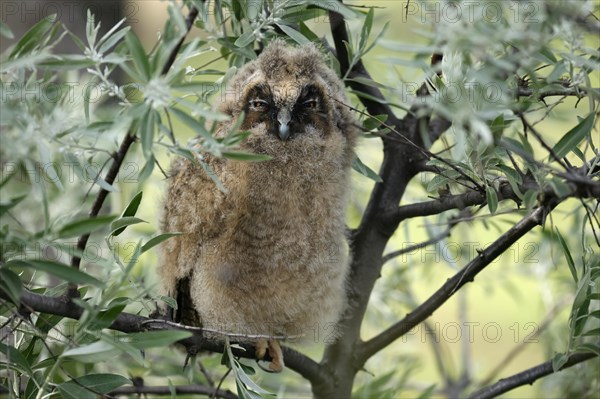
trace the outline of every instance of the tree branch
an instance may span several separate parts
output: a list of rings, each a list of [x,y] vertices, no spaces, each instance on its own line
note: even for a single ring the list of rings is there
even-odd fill
[[[470,395],[468,399],[486,399],[495,397],[503,393],[523,385],[531,385],[538,379],[554,373],[551,360],[509,377],[500,380],[496,383],[488,387],[482,389]],[[567,362],[561,367],[559,371],[566,369],[580,363],[597,357],[598,355],[594,353],[577,353],[570,356]]]
[[[111,398],[116,396],[129,395],[145,395],[149,394],[159,396],[168,396],[172,395],[171,388],[175,391],[176,394],[188,394],[205,395],[212,398],[235,399],[239,397],[229,390],[222,390],[200,385],[185,385],[169,387],[170,386],[133,386],[129,386],[121,387],[101,396],[103,398]],[[0,386],[0,394],[9,393],[9,391],[5,386]],[[24,390],[19,394],[25,395]]]
[[[453,195],[446,195],[434,200],[400,206],[391,217],[395,223],[399,223],[406,219],[425,216],[436,215],[449,210],[456,209],[462,210],[468,207],[476,205],[482,205],[486,203],[486,197],[484,193],[472,190],[465,193]],[[565,179],[571,190],[563,199],[568,197],[587,198],[596,198],[600,197],[600,182],[595,181],[592,177],[584,175],[585,169],[575,169],[571,168],[569,173],[556,173],[556,175]],[[512,200],[519,204],[521,201],[508,181],[502,181],[497,192],[498,201]],[[540,190],[539,185],[530,177],[526,176],[525,181],[519,187],[522,193],[531,189],[536,190]],[[552,197],[556,195],[551,187],[547,186],[542,190],[545,196]]]
[[[348,53],[344,42],[349,43],[350,42],[344,19],[342,15],[335,12],[329,12],[330,30],[331,30],[336,52],[336,57],[340,64],[341,74],[343,76],[347,74],[348,78],[347,83],[354,90],[366,94],[370,97],[381,100],[377,101],[363,96],[359,96],[360,100],[366,108],[370,115],[379,115],[384,114],[388,116],[387,123],[391,125],[397,125],[399,121],[388,104],[385,103],[385,97],[378,87],[366,85],[353,79],[357,77],[371,79],[361,59],[354,64],[351,71],[349,71],[350,66],[348,58]]]
[[[239,397],[229,390],[218,390],[214,388],[200,385],[182,385],[173,387],[165,386],[129,386],[116,389],[108,393],[107,396],[132,395],[145,395],[149,394],[153,395],[168,396],[172,394],[171,389],[174,389],[176,394],[188,395],[192,394],[199,395],[205,395],[212,398],[235,399]]]
[[[22,310],[29,313],[37,312],[61,316],[77,320],[83,315],[83,308],[63,297],[51,297],[39,294],[23,289],[20,297]],[[150,318],[134,314],[123,312],[117,316],[109,328],[110,329],[126,333],[130,333],[146,331],[171,330],[183,330],[190,331],[184,326],[179,327],[174,323],[164,323],[164,320]],[[282,347],[286,366],[290,369],[295,371],[313,383],[325,383],[326,379],[318,363],[301,353],[288,347]],[[223,353],[224,347],[223,343],[206,339],[199,328],[195,328],[192,332],[193,336],[177,342],[189,349],[197,350],[204,350],[216,353]],[[255,349],[253,345],[248,343],[239,344],[243,349],[232,348],[234,355],[244,358],[255,359]],[[10,301],[9,295],[0,288],[0,298]]]
[[[546,205],[538,207],[503,234],[493,243],[479,253],[478,257],[474,259],[450,279],[422,304],[404,318],[370,340],[363,343],[357,349],[357,358],[363,363],[376,353],[390,344],[397,339],[428,318],[433,312],[439,308],[465,284],[474,280],[475,276],[512,245],[528,232],[544,221],[546,216],[559,202],[553,201]]]
[[[136,139],[135,133],[130,129],[120,144],[118,151],[113,156],[113,162],[104,180],[111,186],[114,182],[130,147],[134,143]],[[186,22],[187,31],[182,36],[179,42],[173,49],[169,57],[162,70],[161,74],[165,75],[173,64],[179,51],[199,12],[196,7],[192,7],[188,15]],[[89,213],[89,218],[95,218],[99,213],[109,192],[108,190],[101,188],[97,195],[95,200]],[[85,234],[78,238],[77,247],[77,253],[83,253],[89,240],[90,234]],[[79,294],[76,283],[69,283],[66,295],[69,298],[78,297]],[[74,255],[70,264],[75,268],[79,270],[81,262],[81,257]]]
[[[518,97],[533,97],[538,100],[543,100],[547,97],[552,97],[557,96],[564,97],[573,96],[579,98],[583,98],[587,93],[585,88],[575,87],[565,87],[562,89],[546,90],[539,92],[529,87],[525,87],[519,86],[516,93]]]
[[[446,230],[431,238],[423,242],[395,251],[389,253],[382,257],[382,263],[384,264],[392,259],[405,254],[409,253],[436,243],[450,236],[452,229],[463,219],[472,215],[469,209],[463,209],[459,214],[453,217],[448,220],[448,226]]]

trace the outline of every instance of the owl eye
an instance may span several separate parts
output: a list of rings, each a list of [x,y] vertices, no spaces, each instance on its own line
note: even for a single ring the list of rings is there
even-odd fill
[[[318,104],[316,99],[310,99],[303,102],[303,106],[308,109],[316,109]]]
[[[268,106],[268,102],[264,100],[260,99],[253,99],[251,100],[250,100],[249,104],[251,108],[258,111],[262,111],[266,110]]]

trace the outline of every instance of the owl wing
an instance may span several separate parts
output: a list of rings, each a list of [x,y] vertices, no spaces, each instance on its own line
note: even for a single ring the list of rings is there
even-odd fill
[[[178,232],[183,233],[164,242],[162,246],[159,270],[165,294],[175,299],[178,307],[171,315],[173,320],[188,325],[201,326],[201,320],[195,309],[190,293],[191,283],[195,269],[201,267],[203,244],[218,237],[222,232],[219,221],[225,213],[226,197],[200,165],[187,160],[176,160],[173,165],[161,224],[163,232]],[[219,179],[225,160],[207,156],[206,162]]]

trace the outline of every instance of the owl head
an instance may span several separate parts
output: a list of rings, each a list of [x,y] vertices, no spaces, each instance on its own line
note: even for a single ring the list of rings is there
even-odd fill
[[[293,149],[306,151],[312,147],[317,147],[333,141],[338,142],[343,147],[350,148],[357,133],[353,117],[348,109],[342,83],[335,73],[325,63],[322,55],[313,44],[294,48],[277,39],[266,48],[257,59],[245,65],[232,80],[225,94],[220,110],[231,116],[234,123],[242,114],[244,118],[240,128],[253,132],[245,144],[250,150],[275,156]]]

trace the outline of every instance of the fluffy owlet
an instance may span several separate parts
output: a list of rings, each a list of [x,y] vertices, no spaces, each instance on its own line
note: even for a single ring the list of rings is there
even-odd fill
[[[241,150],[272,157],[266,162],[245,162],[206,156],[205,160],[227,190],[220,190],[200,166],[187,160],[176,160],[172,168],[162,222],[162,231],[183,233],[167,241],[162,247],[160,274],[165,292],[179,302],[174,320],[234,335],[239,340],[257,341],[257,357],[262,358],[267,350],[272,360],[269,366],[273,371],[282,370],[283,362],[278,341],[261,338],[266,336],[312,337],[316,330],[331,332],[346,306],[345,280],[348,268],[347,245],[345,239],[345,213],[350,171],[357,132],[353,117],[347,108],[343,85],[336,75],[325,63],[319,51],[312,45],[296,48],[275,40],[258,58],[241,68],[221,97],[220,110],[232,118],[219,127],[217,136],[224,137],[243,114],[241,129],[252,133],[241,144]]]

